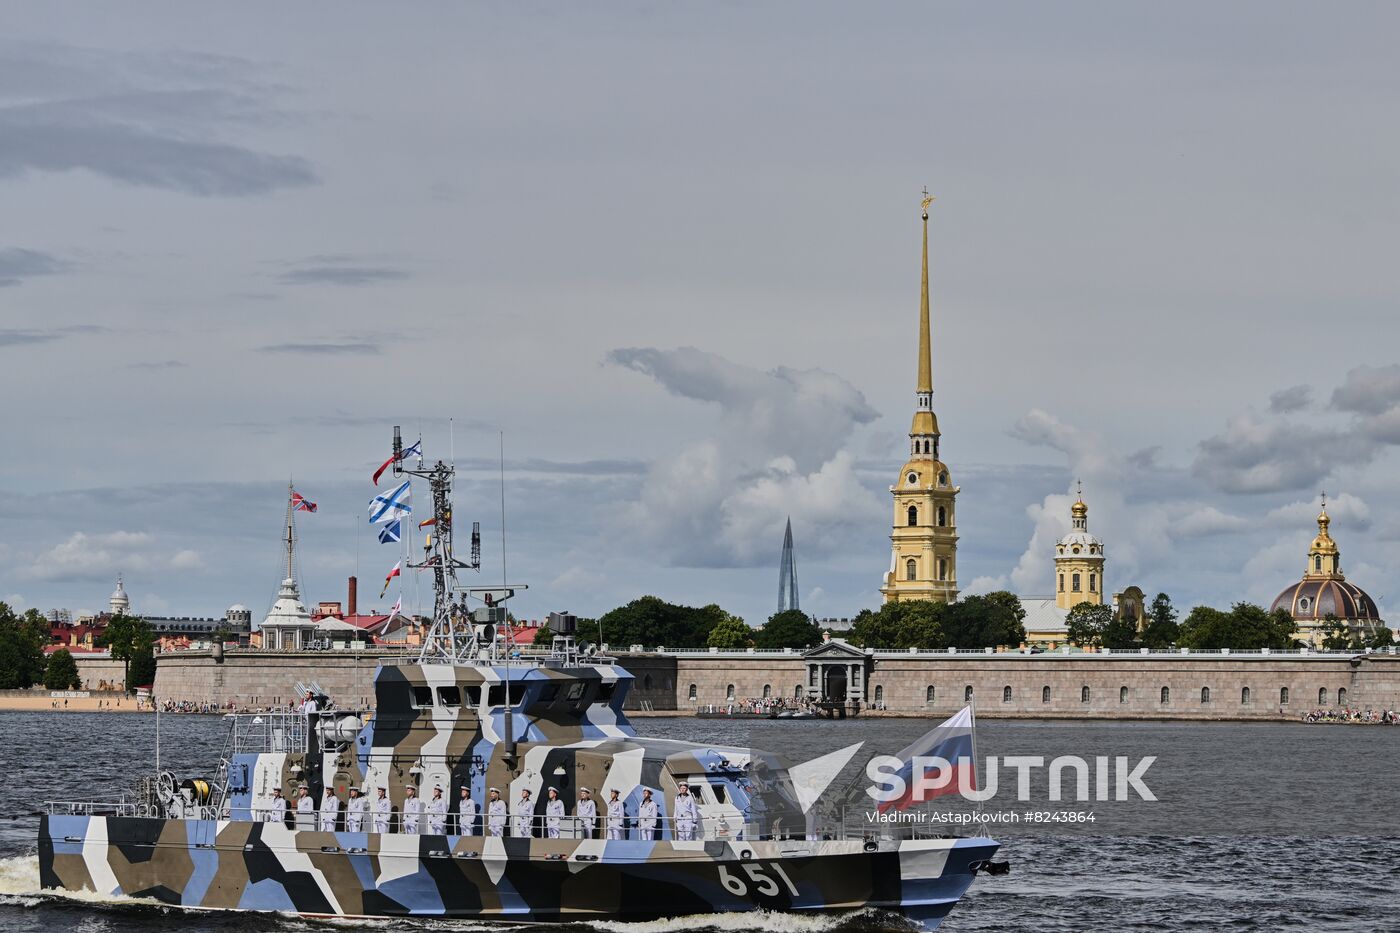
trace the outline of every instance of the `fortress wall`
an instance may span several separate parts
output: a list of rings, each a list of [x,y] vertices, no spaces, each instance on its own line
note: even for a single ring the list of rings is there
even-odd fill
[[[83,690],[95,691],[105,689],[121,690],[124,686],[125,670],[123,662],[106,657],[95,657],[73,654]]]
[[[1320,705],[1337,706],[1339,688],[1345,688],[1348,707],[1400,709],[1400,656],[1188,656],[1026,655],[1005,653],[982,656],[878,655],[869,674],[868,698],[879,688],[889,713],[945,715],[963,707],[966,688],[972,686],[979,715],[991,717],[1052,718],[1291,719]],[[374,670],[381,657],[404,660],[403,653],[359,652],[229,652],[220,664],[207,652],[190,651],[159,655],[156,693],[168,699],[260,706],[292,702],[295,682],[316,680],[344,706],[370,703]],[[759,697],[768,683],[774,696],[789,696],[804,679],[805,667],[800,655],[696,655],[633,654],[618,659],[636,678],[626,708],[688,712],[703,704],[723,705],[729,683],[738,698]],[[1289,702],[1280,709],[1280,688],[1289,690]],[[1201,687],[1210,687],[1210,701],[1201,702]],[[1168,703],[1161,703],[1161,687],[1169,687]],[[927,687],[934,686],[934,701],[926,703]],[[1321,689],[1328,691],[1325,705],[1317,701]],[[688,700],[690,684],[696,686],[696,700]],[[1242,689],[1250,690],[1249,702],[1241,702]],[[1090,687],[1088,702],[1081,699],[1084,686]],[[1011,687],[1011,700],[1002,700],[1006,686]],[[1042,700],[1045,686],[1050,686],[1050,700]]]
[[[1400,659],[1367,660],[1354,667],[1347,658],[1301,659],[1294,657],[1224,656],[1138,659],[1100,656],[1058,658],[993,655],[982,661],[879,658],[869,679],[868,698],[881,686],[885,707],[892,711],[950,713],[965,705],[967,688],[972,687],[978,714],[986,717],[1262,719],[1295,718],[1310,708],[1338,705],[1339,689],[1345,689],[1345,706],[1400,709],[1400,686],[1395,681]],[[925,702],[930,685],[935,689],[933,703]],[[1321,689],[1326,691],[1326,701],[1318,700]],[[1203,688],[1209,689],[1209,700],[1203,700]]]
[[[344,707],[370,706],[373,698],[373,676],[380,659],[386,656],[383,652],[346,650],[309,652],[228,651],[220,664],[209,651],[172,652],[158,656],[155,694],[162,699],[225,704],[230,702],[247,707],[283,705],[296,700],[295,687],[296,682],[317,682]],[[399,651],[391,655],[395,660],[406,660],[408,656]]]

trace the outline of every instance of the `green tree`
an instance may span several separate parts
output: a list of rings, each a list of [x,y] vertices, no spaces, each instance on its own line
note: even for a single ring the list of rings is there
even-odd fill
[[[1367,643],[1368,647],[1380,649],[1394,646],[1394,636],[1392,630],[1388,627],[1384,625],[1379,625],[1372,633],[1370,638]]]
[[[137,649],[136,653],[131,658],[127,674],[126,688],[128,692],[135,692],[137,688],[145,686],[153,686],[157,669],[152,644],[145,644]]]
[[[707,637],[707,646],[724,650],[731,650],[747,648],[753,644],[755,631],[739,617],[726,614],[726,617],[718,621],[710,630]]]
[[[1293,647],[1297,629],[1295,622],[1286,610],[1279,610],[1272,613],[1254,604],[1239,602],[1227,613],[1203,605],[1193,608],[1181,625],[1179,645],[1195,649],[1284,649]]]
[[[26,689],[42,679],[47,664],[43,652],[49,641],[49,622],[35,610],[30,610],[17,617],[8,605],[0,602],[0,689]]]
[[[1008,592],[998,591],[982,596],[969,596],[946,606],[943,618],[944,635],[948,646],[959,648],[980,648],[1019,645],[1025,641],[1024,617],[1025,612],[1018,598]]]
[[[1067,617],[1067,639],[1071,644],[1081,647],[1099,647],[1103,645],[1105,636],[1114,621],[1111,606],[1093,604],[1086,601],[1071,607]]]
[[[853,619],[851,628],[847,634],[847,640],[857,646],[875,649],[893,648],[898,637],[896,620],[893,613],[885,611],[886,607],[899,604],[886,602],[878,613],[869,609],[861,609]]]
[[[916,600],[896,603],[885,603],[880,611],[891,617],[894,637],[891,647],[900,649],[915,648],[927,650],[945,647],[947,643],[944,628],[944,621],[948,614],[948,604],[930,600]]]
[[[1144,646],[1155,649],[1166,648],[1176,643],[1180,636],[1180,628],[1178,624],[1178,615],[1167,593],[1159,592],[1153,599],[1148,611],[1148,620],[1141,638]]]
[[[994,591],[986,594],[985,598],[992,611],[992,628],[989,633],[996,639],[991,646],[1017,646],[1026,642],[1026,632],[1024,626],[1026,611],[1018,596],[1008,591]]]
[[[821,640],[821,630],[812,618],[800,610],[793,609],[771,615],[767,622],[755,635],[756,647],[772,649],[793,648],[807,648],[819,644]]]
[[[98,644],[108,648],[113,659],[124,662],[124,679],[131,690],[131,662],[142,652],[149,652],[154,640],[150,627],[143,619],[123,613],[118,613],[110,618],[104,631],[98,640]]]
[[[51,690],[75,690],[81,688],[81,680],[75,660],[69,651],[65,648],[59,648],[49,656],[44,677],[44,686]]]
[[[601,638],[611,645],[620,646],[635,644],[688,648],[707,646],[710,631],[729,614],[716,604],[697,608],[673,604],[648,594],[602,615],[590,631],[596,631],[601,627]]]
[[[1363,647],[1361,639],[1353,635],[1350,626],[1334,614],[1328,612],[1323,619],[1321,647],[1325,650],[1334,651],[1345,651],[1357,649]]]

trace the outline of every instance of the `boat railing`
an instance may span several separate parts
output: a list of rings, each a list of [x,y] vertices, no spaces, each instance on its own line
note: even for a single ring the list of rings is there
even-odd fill
[[[766,829],[760,824],[709,816],[695,822],[662,815],[645,824],[630,812],[620,829],[612,827],[604,814],[590,821],[572,814],[553,818],[540,814],[493,817],[479,813],[470,827],[463,828],[455,811],[437,819],[426,813],[406,819],[398,807],[386,818],[367,811],[352,822],[343,807],[337,812],[333,828],[323,829],[319,810],[296,812],[294,800],[288,808],[280,811],[263,806],[222,808],[207,807],[185,818],[282,823],[289,828],[310,831],[353,832],[443,836],[496,836],[506,838],[610,839],[721,842],[755,841],[804,842],[841,840],[914,839],[948,838],[957,835],[942,824],[925,822],[886,823],[869,819],[863,812],[844,813],[834,819],[815,819],[810,826],[774,827]]]
[[[300,753],[308,751],[309,716],[303,712],[290,712],[237,713],[225,715],[230,729],[228,741],[229,754],[262,753]]]
[[[50,800],[45,803],[45,812],[51,816],[84,816],[149,817],[156,816],[155,808],[146,803],[123,799],[118,800],[86,801],[68,801]]]

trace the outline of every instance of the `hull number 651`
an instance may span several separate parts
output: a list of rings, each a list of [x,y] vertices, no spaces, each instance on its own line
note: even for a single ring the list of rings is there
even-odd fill
[[[718,865],[719,879],[725,890],[738,897],[748,896],[751,887],[758,895],[774,897],[780,893],[779,881],[784,886],[791,897],[797,897],[797,889],[779,862],[769,863],[741,862],[739,866],[743,872],[733,872],[725,862]]]

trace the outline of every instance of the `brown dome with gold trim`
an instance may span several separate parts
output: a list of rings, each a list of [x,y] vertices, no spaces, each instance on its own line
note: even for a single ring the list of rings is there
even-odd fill
[[[1333,579],[1305,579],[1283,590],[1273,603],[1270,611],[1284,609],[1297,621],[1319,621],[1330,615],[1348,621],[1380,621],[1378,606],[1367,593],[1348,581]]]

